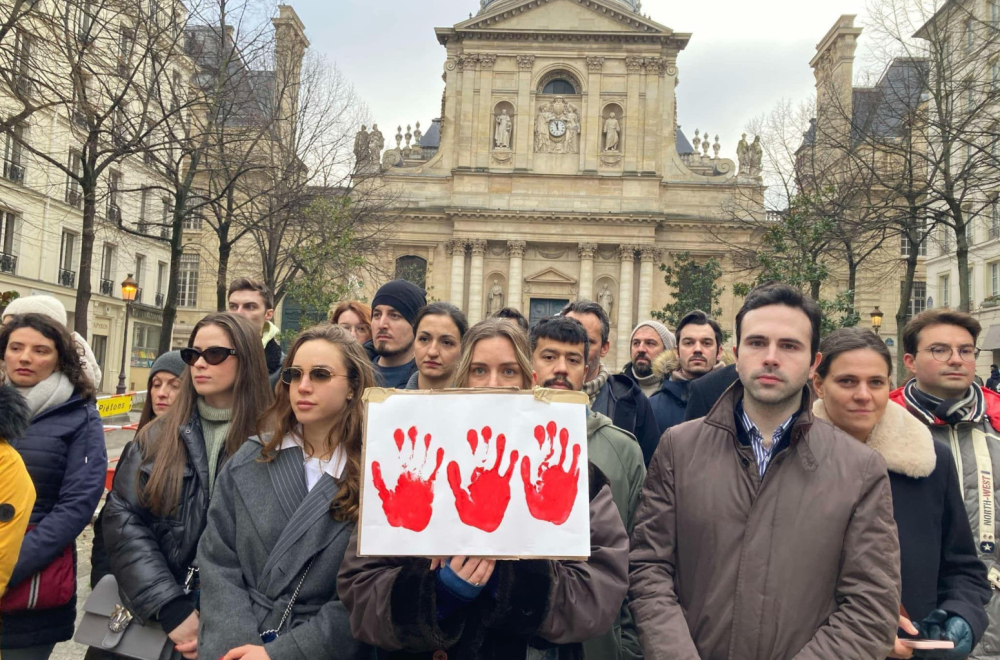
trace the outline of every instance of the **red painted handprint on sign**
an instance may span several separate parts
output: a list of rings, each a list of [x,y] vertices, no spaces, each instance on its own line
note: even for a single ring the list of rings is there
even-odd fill
[[[484,427],[482,431],[483,449],[481,453],[483,466],[478,467],[472,472],[468,492],[462,488],[462,480],[458,463],[453,461],[449,464],[447,471],[449,483],[456,499],[457,511],[462,522],[487,532],[493,532],[501,525],[510,499],[510,480],[518,458],[518,451],[512,450],[510,464],[505,474],[501,474],[500,467],[504,455],[506,439],[502,433],[498,435],[496,441],[496,460],[492,469],[488,470],[484,467],[488,457],[492,432],[491,427]],[[479,444],[479,434],[472,428],[467,435],[467,440],[475,457]]]
[[[389,491],[384,483],[380,464],[376,460],[372,465],[372,477],[382,502],[382,506],[390,525],[418,532],[423,531],[428,525],[432,515],[433,485],[444,458],[444,448],[438,448],[436,455],[436,464],[432,473],[426,480],[422,476],[430,450],[431,434],[425,434],[423,442],[423,457],[417,466],[414,460],[417,453],[417,427],[411,427],[406,434],[409,438],[410,450],[409,457],[403,460],[402,470],[397,480],[395,489]],[[398,451],[402,453],[405,443],[403,429],[397,429],[394,433],[394,438]]]
[[[550,462],[555,452],[555,438],[557,427],[555,422],[549,422],[546,427],[536,426],[534,433],[536,440],[543,449],[547,438],[550,448],[548,454],[539,466],[537,473],[537,482],[533,484],[529,457],[525,456],[521,464],[521,472],[529,511],[534,518],[560,525],[566,522],[572,510],[577,496],[579,474],[578,460],[581,452],[580,444],[573,445],[572,462],[568,472],[564,467],[569,439],[569,432],[564,428],[559,431],[561,454],[557,464],[551,466]]]

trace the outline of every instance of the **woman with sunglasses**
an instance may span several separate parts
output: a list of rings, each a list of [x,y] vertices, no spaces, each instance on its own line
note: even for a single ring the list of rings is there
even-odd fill
[[[955,643],[955,649],[914,651],[902,645],[897,637],[890,658],[966,658],[981,638],[989,622],[984,608],[992,594],[984,565],[979,559],[963,502],[956,464],[947,446],[934,441],[927,427],[900,405],[890,401],[891,355],[883,342],[872,332],[859,328],[843,328],[830,333],[820,344],[821,361],[812,380],[818,397],[813,406],[814,416],[828,421],[878,452],[884,459],[890,478],[894,513],[900,544],[902,604],[905,615],[900,617],[899,628],[908,634],[937,639],[941,636]]]
[[[364,405],[361,394],[376,383],[372,365],[361,346],[341,327],[323,324],[300,333],[287,354],[275,402],[260,423],[267,432],[245,444],[221,472],[199,551],[203,611],[199,652],[204,658],[232,660],[351,660],[370,657],[370,651],[351,636],[346,610],[336,594],[336,579],[349,539],[359,516]]]
[[[468,323],[464,313],[455,306],[444,302],[437,302],[426,305],[418,311],[414,325],[415,330],[414,355],[418,371],[412,375],[405,388],[409,390],[439,390],[451,387],[462,346],[462,339],[468,329]]]
[[[199,321],[181,355],[188,367],[172,407],[139,433],[136,441],[123,453],[104,513],[103,528],[105,545],[124,605],[139,622],[158,621],[175,645],[174,657],[196,658],[199,620],[196,583],[192,579],[196,552],[219,470],[254,432],[257,417],[271,402],[267,371],[259,334],[247,320],[234,314],[212,314]]]

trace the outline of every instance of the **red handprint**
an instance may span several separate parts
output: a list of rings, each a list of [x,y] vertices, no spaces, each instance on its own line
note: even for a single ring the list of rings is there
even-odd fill
[[[423,448],[423,458],[418,467],[410,467],[417,451],[417,427],[411,427],[407,432],[411,447],[409,456],[404,462],[394,490],[390,491],[386,488],[378,460],[372,463],[372,477],[381,499],[383,509],[390,525],[418,532],[423,531],[428,525],[432,516],[433,484],[444,459],[444,448],[438,448],[436,455],[436,464],[429,478],[423,479],[422,474],[426,465],[431,439],[431,434],[424,435]],[[398,428],[394,433],[394,438],[398,451],[402,453],[405,441],[403,430]]]
[[[557,465],[549,465],[555,451],[555,438],[557,427],[555,422],[549,422],[546,427],[536,426],[534,433],[540,447],[544,447],[547,435],[550,451],[538,468],[537,483],[532,484],[530,461],[528,456],[524,457],[521,464],[521,472],[529,511],[534,518],[560,525],[567,521],[577,497],[579,472],[578,461],[581,450],[580,444],[574,445],[572,463],[568,472],[562,467],[566,458],[569,434],[565,427],[559,431],[561,454]]]
[[[512,450],[510,464],[506,473],[501,474],[499,469],[503,458],[506,440],[504,434],[498,434],[496,441],[496,461],[492,469],[488,470],[483,466],[475,468],[471,476],[468,491],[463,490],[459,464],[453,461],[449,465],[447,471],[449,483],[456,499],[457,511],[462,522],[487,532],[493,532],[500,526],[510,500],[510,480],[518,458],[518,451]],[[483,446],[482,461],[484,465],[487,461],[492,431],[490,427],[483,427],[482,432]],[[469,429],[467,440],[475,456],[478,444],[479,434],[473,429]]]

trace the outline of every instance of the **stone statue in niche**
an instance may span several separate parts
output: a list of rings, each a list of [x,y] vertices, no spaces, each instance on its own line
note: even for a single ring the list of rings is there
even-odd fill
[[[500,149],[510,149],[510,141],[512,129],[512,123],[511,118],[507,113],[507,109],[502,109],[501,114],[496,117],[495,148]]]
[[[550,103],[544,103],[538,108],[535,124],[535,145],[534,149],[536,153],[578,153],[581,128],[578,109],[560,96]]]
[[[617,152],[620,148],[620,134],[621,128],[615,112],[611,112],[604,125],[605,143],[604,150],[610,152]]]
[[[606,282],[598,295],[598,303],[604,310],[606,314],[610,317],[614,299],[614,297],[609,288]]]
[[[488,312],[490,316],[500,311],[504,306],[504,291],[500,284],[498,279],[494,279],[492,287],[488,295]]]

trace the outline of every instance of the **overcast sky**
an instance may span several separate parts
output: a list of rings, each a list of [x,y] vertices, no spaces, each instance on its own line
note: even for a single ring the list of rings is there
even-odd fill
[[[679,77],[678,98],[679,123],[690,140],[696,128],[719,135],[724,154],[733,158],[739,135],[748,120],[771,109],[781,98],[797,100],[808,98],[815,84],[808,63],[815,52],[815,46],[841,14],[858,14],[858,24],[863,25],[865,0],[840,0],[816,3],[799,0],[712,0],[708,2],[679,2],[675,0],[643,0],[642,13],[676,31],[692,33],[692,40],[678,58]],[[444,48],[437,43],[433,28],[454,25],[478,10],[479,0],[284,0],[292,4],[304,22],[312,46],[338,65],[353,83],[386,138],[387,147],[394,144],[395,128],[420,121],[423,130],[440,114]]]

